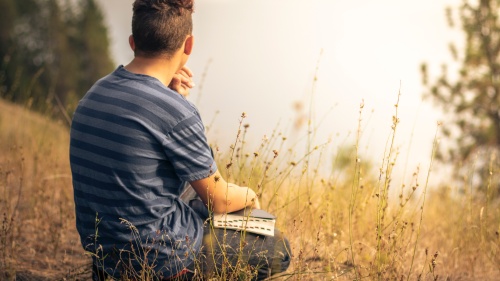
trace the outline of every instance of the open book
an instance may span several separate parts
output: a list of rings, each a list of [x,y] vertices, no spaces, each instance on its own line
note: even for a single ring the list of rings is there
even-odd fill
[[[274,230],[275,226],[276,218],[275,216],[263,210],[246,208],[239,211],[234,212],[225,214],[213,214],[213,226],[216,228],[222,228],[238,230],[269,236],[274,236]]]

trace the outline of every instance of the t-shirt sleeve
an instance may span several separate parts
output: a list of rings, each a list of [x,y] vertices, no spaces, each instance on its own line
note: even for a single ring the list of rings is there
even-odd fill
[[[163,145],[167,156],[172,164],[177,174],[181,180],[190,182],[205,178],[213,174],[217,169],[216,165],[206,138],[204,125],[196,111],[193,115],[181,121],[167,134]]]

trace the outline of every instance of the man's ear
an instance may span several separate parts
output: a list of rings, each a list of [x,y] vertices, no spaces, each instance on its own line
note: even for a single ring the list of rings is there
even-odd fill
[[[135,42],[132,34],[131,36],[130,34],[129,39],[129,44],[133,52],[134,50],[135,52],[135,46],[136,48],[135,43]]]
[[[191,35],[189,35],[186,39],[184,43],[184,54],[186,55],[190,55],[193,49],[194,39],[195,38]]]

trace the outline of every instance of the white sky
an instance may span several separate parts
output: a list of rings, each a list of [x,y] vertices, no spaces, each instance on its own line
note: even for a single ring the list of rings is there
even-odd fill
[[[216,111],[220,111],[209,135],[224,145],[235,138],[241,112],[247,112],[251,136],[257,144],[264,135],[271,135],[272,130],[280,123],[280,129],[285,130],[298,114],[292,105],[298,101],[308,103],[312,94],[314,72],[319,58],[318,78],[313,101],[314,115],[318,119],[326,116],[318,132],[317,142],[322,143],[330,136],[334,136],[334,145],[339,143],[351,132],[349,142],[353,143],[358,120],[359,103],[364,100],[364,134],[361,142],[366,154],[378,163],[382,156],[389,133],[398,92],[401,87],[401,97],[399,109],[400,125],[396,143],[401,149],[400,161],[405,160],[410,142],[409,170],[420,163],[424,172],[429,165],[432,144],[439,112],[434,109],[430,101],[421,102],[423,90],[419,69],[423,60],[429,63],[431,77],[439,74],[441,63],[450,61],[448,45],[451,41],[460,44],[460,31],[449,29],[445,16],[445,7],[451,5],[455,7],[460,4],[460,0],[306,0],[197,0],[194,18],[195,50],[188,63],[195,74],[195,81],[199,86],[205,68],[211,59],[201,96],[198,89],[193,90],[190,99],[198,105],[206,124],[211,122]],[[100,0],[109,24],[113,55],[117,64],[126,64],[133,56],[128,47],[132,0]]]

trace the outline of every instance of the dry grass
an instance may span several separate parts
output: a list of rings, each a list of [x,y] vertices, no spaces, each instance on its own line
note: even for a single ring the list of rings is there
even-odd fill
[[[250,131],[243,118],[231,149],[221,148],[216,157],[220,168],[227,178],[240,184],[255,187],[262,195],[262,206],[278,216],[278,226],[290,240],[294,257],[289,272],[275,279],[289,280],[497,280],[500,275],[500,212],[498,200],[473,192],[459,193],[457,186],[431,187],[424,182],[430,169],[424,167],[416,171],[400,187],[392,182],[392,169],[397,163],[398,152],[390,145],[381,163],[361,161],[357,145],[347,146],[332,142],[316,143],[313,135],[305,135],[302,142],[291,143],[286,134],[278,130],[255,147],[245,141]],[[12,105],[0,101],[0,212],[3,220],[0,236],[0,279],[13,280],[16,272],[23,272],[25,280],[46,279],[87,280],[89,275],[88,257],[82,252],[75,226],[74,209],[68,158],[68,128]],[[393,134],[397,134],[397,112],[393,121]],[[499,182],[493,169],[491,187]]]
[[[21,276],[28,271],[33,274],[26,278],[31,281],[39,276],[53,279],[61,277],[71,270],[77,268],[85,262],[75,226],[74,206],[68,155],[69,136],[67,128],[50,120],[8,103],[0,102],[0,194],[0,213],[2,217],[2,225],[0,235],[0,280],[12,280],[18,271]]]

